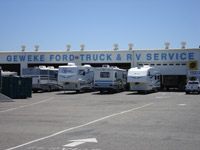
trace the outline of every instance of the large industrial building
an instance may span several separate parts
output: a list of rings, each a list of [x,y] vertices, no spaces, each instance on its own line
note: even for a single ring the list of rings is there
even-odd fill
[[[185,42],[182,42],[182,47],[179,49],[173,49],[169,48],[169,43],[165,43],[165,49],[141,50],[133,50],[132,48],[133,44],[129,44],[130,47],[129,50],[119,50],[117,44],[114,45],[114,50],[84,50],[84,45],[81,45],[81,50],[77,51],[70,50],[69,44],[66,51],[38,51],[39,46],[35,46],[35,50],[31,52],[25,50],[25,46],[22,46],[22,51],[18,52],[0,52],[0,65],[4,71],[13,71],[18,72],[18,75],[20,75],[23,68],[32,67],[41,65],[57,67],[61,65],[66,65],[72,62],[78,65],[89,64],[92,66],[97,67],[107,64],[113,66],[117,66],[128,70],[129,68],[147,65],[157,68],[161,71],[162,77],[162,87],[168,88],[168,86],[174,87],[183,88],[190,77],[194,77],[200,80],[200,48],[185,48]]]

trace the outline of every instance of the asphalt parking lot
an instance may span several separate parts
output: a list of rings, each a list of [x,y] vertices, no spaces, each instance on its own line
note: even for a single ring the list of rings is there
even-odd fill
[[[88,93],[82,93],[78,94],[71,92],[66,93],[59,91],[60,92],[40,93],[33,94],[32,98],[28,99],[17,99],[13,102],[0,102],[0,149],[5,150],[93,150],[199,150],[200,146],[200,95],[193,94],[187,95],[183,92],[161,92],[142,95],[129,92],[125,92],[113,94],[99,94],[98,92]]]

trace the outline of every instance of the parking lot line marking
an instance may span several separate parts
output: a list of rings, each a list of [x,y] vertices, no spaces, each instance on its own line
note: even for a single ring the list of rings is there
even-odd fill
[[[61,131],[50,135],[48,136],[43,137],[29,142],[13,147],[6,149],[4,150],[13,150],[27,145],[38,142],[43,140],[48,139],[50,138],[66,132],[77,129],[93,124],[97,122],[99,122],[103,120],[105,120],[109,118],[121,115],[127,113],[137,110],[141,109],[148,106],[152,105],[154,103],[150,103],[146,104],[142,106],[137,107],[127,110],[117,113],[110,115],[104,117],[90,122],[77,126],[67,129]]]
[[[186,106],[186,104],[177,104],[180,106]]]
[[[9,112],[10,111],[17,110],[18,109],[27,107],[35,105],[46,102],[47,101],[54,99],[54,97],[51,98],[38,102],[27,105],[22,106],[14,108],[8,109],[9,110],[0,111],[0,113]]]
[[[161,96],[159,97],[155,97],[158,98],[165,98]]]
[[[185,95],[185,93],[181,93],[179,94],[178,95],[178,96]]]

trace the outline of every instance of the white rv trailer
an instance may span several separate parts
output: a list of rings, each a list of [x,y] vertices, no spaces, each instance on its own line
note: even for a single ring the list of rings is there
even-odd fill
[[[157,91],[160,87],[161,83],[160,82],[160,72],[159,70],[152,67],[146,66],[142,67],[138,67],[132,68],[128,70],[127,82],[130,83],[130,90],[132,91],[145,92],[145,93],[149,91]]]
[[[49,91],[61,89],[61,88],[58,84],[57,79],[58,69],[57,69],[52,66],[47,67],[45,66],[38,66],[40,67],[28,68],[23,68],[22,72],[22,76],[25,77],[31,77],[32,79],[32,91],[34,92],[38,92],[40,90],[45,91]]]
[[[126,70],[115,67],[111,67],[108,65],[104,65],[101,67],[95,68],[95,75],[94,79],[95,89],[96,91],[100,91],[100,93],[102,93],[106,91],[111,92],[115,91],[116,92],[117,92],[125,90],[126,84]]]
[[[94,87],[94,68],[89,65],[80,66],[76,66],[74,63],[70,63],[66,66],[59,66],[58,77],[58,82],[62,84],[63,88],[63,90],[72,91],[76,91],[78,94],[80,91],[84,91],[88,90],[93,91]]]

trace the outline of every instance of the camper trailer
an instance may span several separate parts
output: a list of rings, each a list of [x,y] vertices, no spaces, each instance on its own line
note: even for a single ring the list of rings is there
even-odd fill
[[[133,91],[143,92],[145,93],[151,91],[157,91],[160,87],[160,71],[154,68],[147,66],[143,66],[145,67],[138,67],[132,68],[128,70],[127,82],[130,83],[130,90]]]
[[[111,92],[117,92],[125,90],[126,84],[126,70],[120,69],[116,67],[111,67],[108,65],[104,65],[101,67],[95,68],[95,75],[94,79],[95,89],[96,91],[100,91],[100,93],[102,93],[106,91]]]
[[[58,90],[62,88],[58,85],[57,79],[58,69],[57,69],[52,66],[47,67],[45,66],[38,66],[40,67],[28,68],[23,68],[22,72],[22,76],[25,77],[31,77],[32,79],[32,91],[34,92],[38,92],[39,90],[46,91]]]
[[[59,66],[58,77],[58,82],[62,84],[63,86],[63,90],[71,91],[75,91],[78,93],[81,91],[86,91],[88,90],[93,91],[94,87],[94,68],[89,65],[80,66],[76,66],[74,63],[70,63],[66,66]]]

